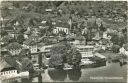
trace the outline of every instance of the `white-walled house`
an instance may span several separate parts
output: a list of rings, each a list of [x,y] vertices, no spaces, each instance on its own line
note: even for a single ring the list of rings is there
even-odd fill
[[[29,36],[28,36],[31,32],[31,30],[29,26],[26,31],[24,33],[24,38],[28,39]]]
[[[40,46],[40,51],[43,52],[50,52],[50,50],[53,45],[45,45],[41,47]]]
[[[53,33],[56,34],[60,32],[61,31],[66,32],[64,33],[69,34],[69,29],[68,28],[60,27],[55,27],[57,28],[53,29]]]
[[[103,38],[105,39],[109,39],[110,40],[112,38],[110,37],[112,36],[108,35],[108,31],[104,31],[106,32],[103,32]]]
[[[14,55],[18,55],[21,51],[22,49],[22,45],[18,44],[20,43],[15,42],[14,43],[10,43],[7,47],[7,49],[14,57]]]
[[[124,46],[120,48],[119,51],[120,54],[128,56],[128,52],[127,47],[128,49],[127,45],[128,44],[124,45],[122,45]]]

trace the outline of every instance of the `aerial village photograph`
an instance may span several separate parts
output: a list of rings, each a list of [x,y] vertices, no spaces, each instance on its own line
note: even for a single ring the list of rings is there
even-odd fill
[[[35,83],[57,82],[59,83],[64,82],[68,82],[93,83],[126,83],[128,82],[127,78],[128,68],[127,69],[128,61],[128,24],[127,26],[128,20],[127,21],[128,13],[128,5],[127,1],[71,1],[65,1],[1,1],[0,4],[0,53],[0,83]]]

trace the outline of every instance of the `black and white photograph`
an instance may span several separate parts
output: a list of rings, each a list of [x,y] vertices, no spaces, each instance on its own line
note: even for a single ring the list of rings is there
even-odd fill
[[[54,83],[87,83],[128,83],[128,1],[124,1],[118,0],[119,1],[95,0],[92,1],[86,0],[53,0],[52,1],[48,0],[3,0],[0,3],[0,83],[45,83],[49,82]]]

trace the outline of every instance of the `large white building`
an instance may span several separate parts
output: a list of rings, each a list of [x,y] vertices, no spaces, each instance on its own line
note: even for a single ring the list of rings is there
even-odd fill
[[[58,33],[61,31],[66,32],[64,33],[69,34],[69,29],[68,28],[60,27],[56,27],[53,31],[53,33],[57,34]]]

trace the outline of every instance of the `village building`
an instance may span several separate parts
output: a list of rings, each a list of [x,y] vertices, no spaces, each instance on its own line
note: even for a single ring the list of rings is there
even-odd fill
[[[119,52],[120,54],[128,56],[128,44],[124,44],[119,50]]]
[[[3,37],[2,37],[0,42],[1,46],[1,51],[7,51],[7,48],[6,50],[8,43],[9,45],[10,40],[14,39],[10,36],[8,35]]]
[[[14,43],[10,43],[7,47],[7,49],[14,57],[14,55],[18,55],[21,51],[22,49],[22,45],[18,44],[20,43],[15,42]]]
[[[14,29],[16,28],[12,27],[4,27],[4,29],[8,34],[9,36],[13,37],[17,37],[18,35],[18,34]]]
[[[15,77],[18,75],[18,70],[14,67],[13,67],[9,64],[3,59],[0,57],[0,80],[2,80]]]
[[[61,31],[67,33],[65,34],[69,34],[69,24],[68,23],[56,22],[55,25],[55,29],[53,29],[53,33],[56,34],[60,32]]]
[[[53,31],[53,33],[57,34],[58,33],[61,31],[67,33],[65,34],[69,34],[69,29],[67,28],[60,27],[56,27]]]
[[[77,46],[76,46],[80,53],[81,53],[82,57],[82,59],[90,59],[88,58],[95,56],[93,54],[94,50],[94,46],[89,45],[83,46],[84,45],[79,45]]]
[[[74,37],[74,40],[69,42],[73,45],[86,45],[86,38],[82,36],[78,36]]]
[[[36,42],[33,40],[29,39],[23,42],[23,47],[27,49],[30,49],[31,53],[37,53],[37,49],[38,49]]]
[[[32,36],[29,36],[30,39],[36,42],[40,41],[39,40],[39,37],[37,31],[33,31],[31,35]]]
[[[28,27],[26,31],[24,33],[24,38],[28,39],[28,38],[31,33],[30,27]]]

